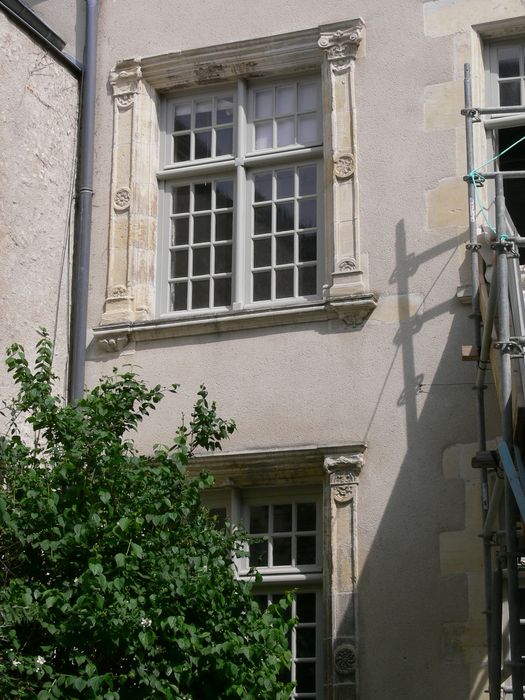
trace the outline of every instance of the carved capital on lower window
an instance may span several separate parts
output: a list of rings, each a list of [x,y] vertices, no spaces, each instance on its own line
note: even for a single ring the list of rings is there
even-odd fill
[[[139,82],[143,76],[138,58],[130,61],[128,66],[119,70],[113,70],[110,74],[109,81],[112,88],[116,105],[119,110],[127,110],[132,106],[135,94],[139,91]]]

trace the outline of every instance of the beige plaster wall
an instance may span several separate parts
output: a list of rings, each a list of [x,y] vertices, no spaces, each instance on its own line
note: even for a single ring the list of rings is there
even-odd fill
[[[367,441],[368,447],[359,487],[359,605],[361,696],[362,700],[465,700],[485,697],[478,559],[452,564],[452,553],[481,547],[476,533],[475,489],[466,466],[471,448],[451,447],[475,442],[472,364],[460,364],[460,345],[471,342],[472,332],[466,309],[455,298],[456,287],[469,281],[465,262],[466,190],[463,183],[462,64],[466,60],[480,61],[479,42],[471,26],[525,13],[524,2],[481,2],[445,0],[385,2],[381,0],[298,0],[257,2],[250,0],[183,2],[109,0],[100,6],[96,160],[89,327],[98,325],[103,309],[106,283],[112,136],[112,100],[108,82],[109,71],[121,59],[186,49],[298,30],[361,16],[366,23],[366,39],[359,51],[356,68],[357,131],[362,251],[368,255],[371,287],[379,296],[378,308],[362,329],[353,330],[336,321],[145,342],[128,346],[120,355],[103,353],[90,344],[87,383],[116,366],[134,365],[150,382],[181,382],[180,397],[169,397],[137,438],[144,449],[172,435],[182,412],[187,413],[199,384],[205,381],[224,414],[236,418],[239,428],[226,450]],[[482,93],[482,73],[477,69],[477,95]],[[54,2],[48,0],[39,7],[49,10]]]
[[[65,377],[68,325],[68,230],[70,199],[74,173],[76,150],[76,121],[78,97],[78,81],[44,49],[0,12],[0,142],[1,146],[0,171],[0,237],[2,252],[0,327],[2,364],[5,346],[13,342],[23,342],[31,357],[37,338],[36,329],[43,326],[56,338],[55,368],[61,379]],[[3,399],[10,396],[12,388],[3,369],[0,373],[0,393]]]

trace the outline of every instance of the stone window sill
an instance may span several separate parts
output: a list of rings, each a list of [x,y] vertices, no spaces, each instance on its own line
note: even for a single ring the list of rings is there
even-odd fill
[[[121,352],[130,342],[159,340],[167,338],[190,336],[300,323],[340,319],[348,326],[355,328],[361,327],[377,305],[377,298],[371,292],[350,297],[333,298],[329,300],[301,306],[292,306],[260,310],[248,310],[237,312],[227,312],[203,317],[181,318],[167,318],[129,323],[121,323],[94,327],[94,338],[99,349],[108,352]]]

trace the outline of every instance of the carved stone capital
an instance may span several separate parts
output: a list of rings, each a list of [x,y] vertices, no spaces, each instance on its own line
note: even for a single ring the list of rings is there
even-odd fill
[[[130,63],[129,67],[116,71],[110,73],[109,81],[113,91],[113,95],[119,110],[124,110],[128,109],[132,106],[135,94],[139,91],[139,83],[142,78],[142,72],[139,60],[136,59]]]
[[[361,22],[347,29],[338,30],[333,32],[321,32],[318,42],[319,47],[325,51],[328,60],[334,73],[344,73],[349,69],[353,60],[355,60],[358,47],[362,40],[364,27]]]
[[[120,352],[127,346],[129,342],[129,338],[128,334],[124,334],[124,335],[102,338],[97,339],[97,343],[100,350],[110,353],[115,353]]]
[[[354,489],[358,482],[358,478],[364,462],[363,454],[351,454],[332,457],[326,457],[324,461],[324,470],[328,474],[331,491],[333,499],[338,503],[347,503],[353,500],[354,496]]]

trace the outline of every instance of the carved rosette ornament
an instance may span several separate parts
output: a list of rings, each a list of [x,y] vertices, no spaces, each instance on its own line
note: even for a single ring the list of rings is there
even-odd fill
[[[357,659],[355,647],[350,644],[342,644],[335,650],[334,663],[337,673],[341,676],[348,676],[355,672],[356,668]]]
[[[129,208],[131,200],[131,191],[129,187],[120,187],[116,192],[114,198],[114,209],[121,212],[126,210]]]
[[[356,167],[355,158],[351,152],[347,152],[343,153],[339,153],[335,154],[333,159],[334,165],[334,174],[337,179],[342,180],[346,180],[350,178],[354,175]]]
[[[351,272],[357,269],[357,261],[353,258],[346,258],[338,262],[338,269],[343,272]]]
[[[127,295],[127,290],[125,286],[121,285],[117,285],[111,288],[110,296],[115,298],[119,298],[126,297]]]
[[[322,32],[318,43],[319,47],[325,50],[333,72],[336,73],[342,73],[348,70],[352,62],[355,58],[358,47],[361,42],[363,34],[363,25],[358,24],[353,27],[345,30],[338,30],[334,32]]]
[[[113,89],[113,93],[117,107],[121,111],[129,109],[133,104],[135,95],[138,91],[139,87],[139,82],[142,77],[142,72],[138,61],[134,61],[136,62],[128,68],[118,71],[111,71],[109,81]]]

